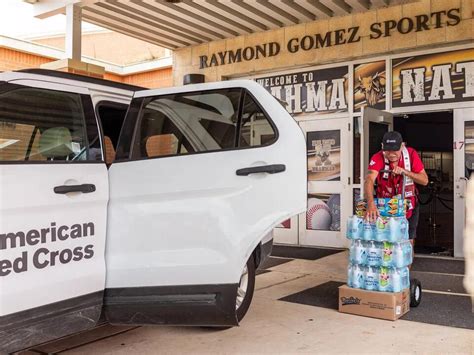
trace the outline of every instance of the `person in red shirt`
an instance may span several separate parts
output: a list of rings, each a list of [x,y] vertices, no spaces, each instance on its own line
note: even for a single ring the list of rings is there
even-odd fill
[[[377,187],[375,193],[377,197],[384,198],[390,198],[402,193],[403,173],[406,177],[405,194],[405,198],[409,200],[407,212],[406,216],[409,223],[409,237],[413,245],[416,235],[416,231],[419,215],[419,205],[417,200],[415,183],[425,186],[428,184],[428,177],[424,169],[424,165],[415,149],[405,146],[401,134],[395,131],[385,133],[383,137],[382,144],[382,150],[373,155],[370,160],[367,174],[364,184],[365,197],[367,201],[367,205],[366,218],[374,222],[380,215],[374,200],[374,185],[377,181]],[[380,172],[382,170],[390,170],[392,173]]]

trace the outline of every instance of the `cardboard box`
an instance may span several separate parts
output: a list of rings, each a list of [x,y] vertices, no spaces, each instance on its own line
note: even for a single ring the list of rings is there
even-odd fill
[[[345,285],[339,287],[339,312],[390,320],[396,320],[409,311],[410,299],[410,294],[409,289],[406,289],[401,292],[395,293],[370,291],[359,289],[351,288]]]

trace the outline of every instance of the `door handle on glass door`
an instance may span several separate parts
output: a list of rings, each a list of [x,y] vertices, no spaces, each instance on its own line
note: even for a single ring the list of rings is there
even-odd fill
[[[459,182],[456,186],[457,189],[461,191],[456,193],[457,197],[462,198],[466,197],[465,196],[465,193],[467,186],[468,179],[465,177],[461,177],[459,178]]]
[[[72,192],[91,193],[95,191],[96,191],[96,186],[93,184],[83,184],[79,185],[63,185],[54,187],[54,192],[58,194],[64,194]]]
[[[283,164],[271,164],[273,165],[268,165],[252,167],[245,168],[239,169],[236,171],[236,175],[241,176],[247,176],[251,174],[262,173],[266,173],[273,174],[283,172],[286,170],[286,166]]]

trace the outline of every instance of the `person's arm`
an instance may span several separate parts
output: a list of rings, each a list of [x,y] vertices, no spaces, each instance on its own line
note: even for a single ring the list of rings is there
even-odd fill
[[[406,171],[405,169],[405,175],[413,180],[414,182],[423,186],[425,186],[428,184],[429,180],[429,179],[424,169],[418,173],[415,173],[411,171]]]
[[[365,218],[371,221],[375,221],[380,215],[378,210],[375,204],[374,197],[374,186],[376,179],[378,175],[378,171],[374,170],[368,170],[364,183],[364,196],[367,202],[367,208]]]
[[[423,163],[416,151],[413,151],[411,156],[412,162],[412,171],[408,171],[398,166],[393,169],[393,173],[399,175],[403,173],[408,177],[412,179],[416,183],[425,186],[428,184],[429,180],[424,168]]]

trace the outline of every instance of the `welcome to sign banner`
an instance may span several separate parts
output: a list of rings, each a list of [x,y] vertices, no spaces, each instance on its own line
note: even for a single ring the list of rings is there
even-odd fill
[[[264,77],[255,79],[258,83],[264,87],[275,97],[286,102],[287,111],[292,114],[307,113],[324,113],[347,112],[348,108],[347,94],[348,90],[348,66],[308,71]]]
[[[392,60],[392,107],[400,107],[468,101],[474,101],[474,49],[468,49],[455,51],[400,58]]]

